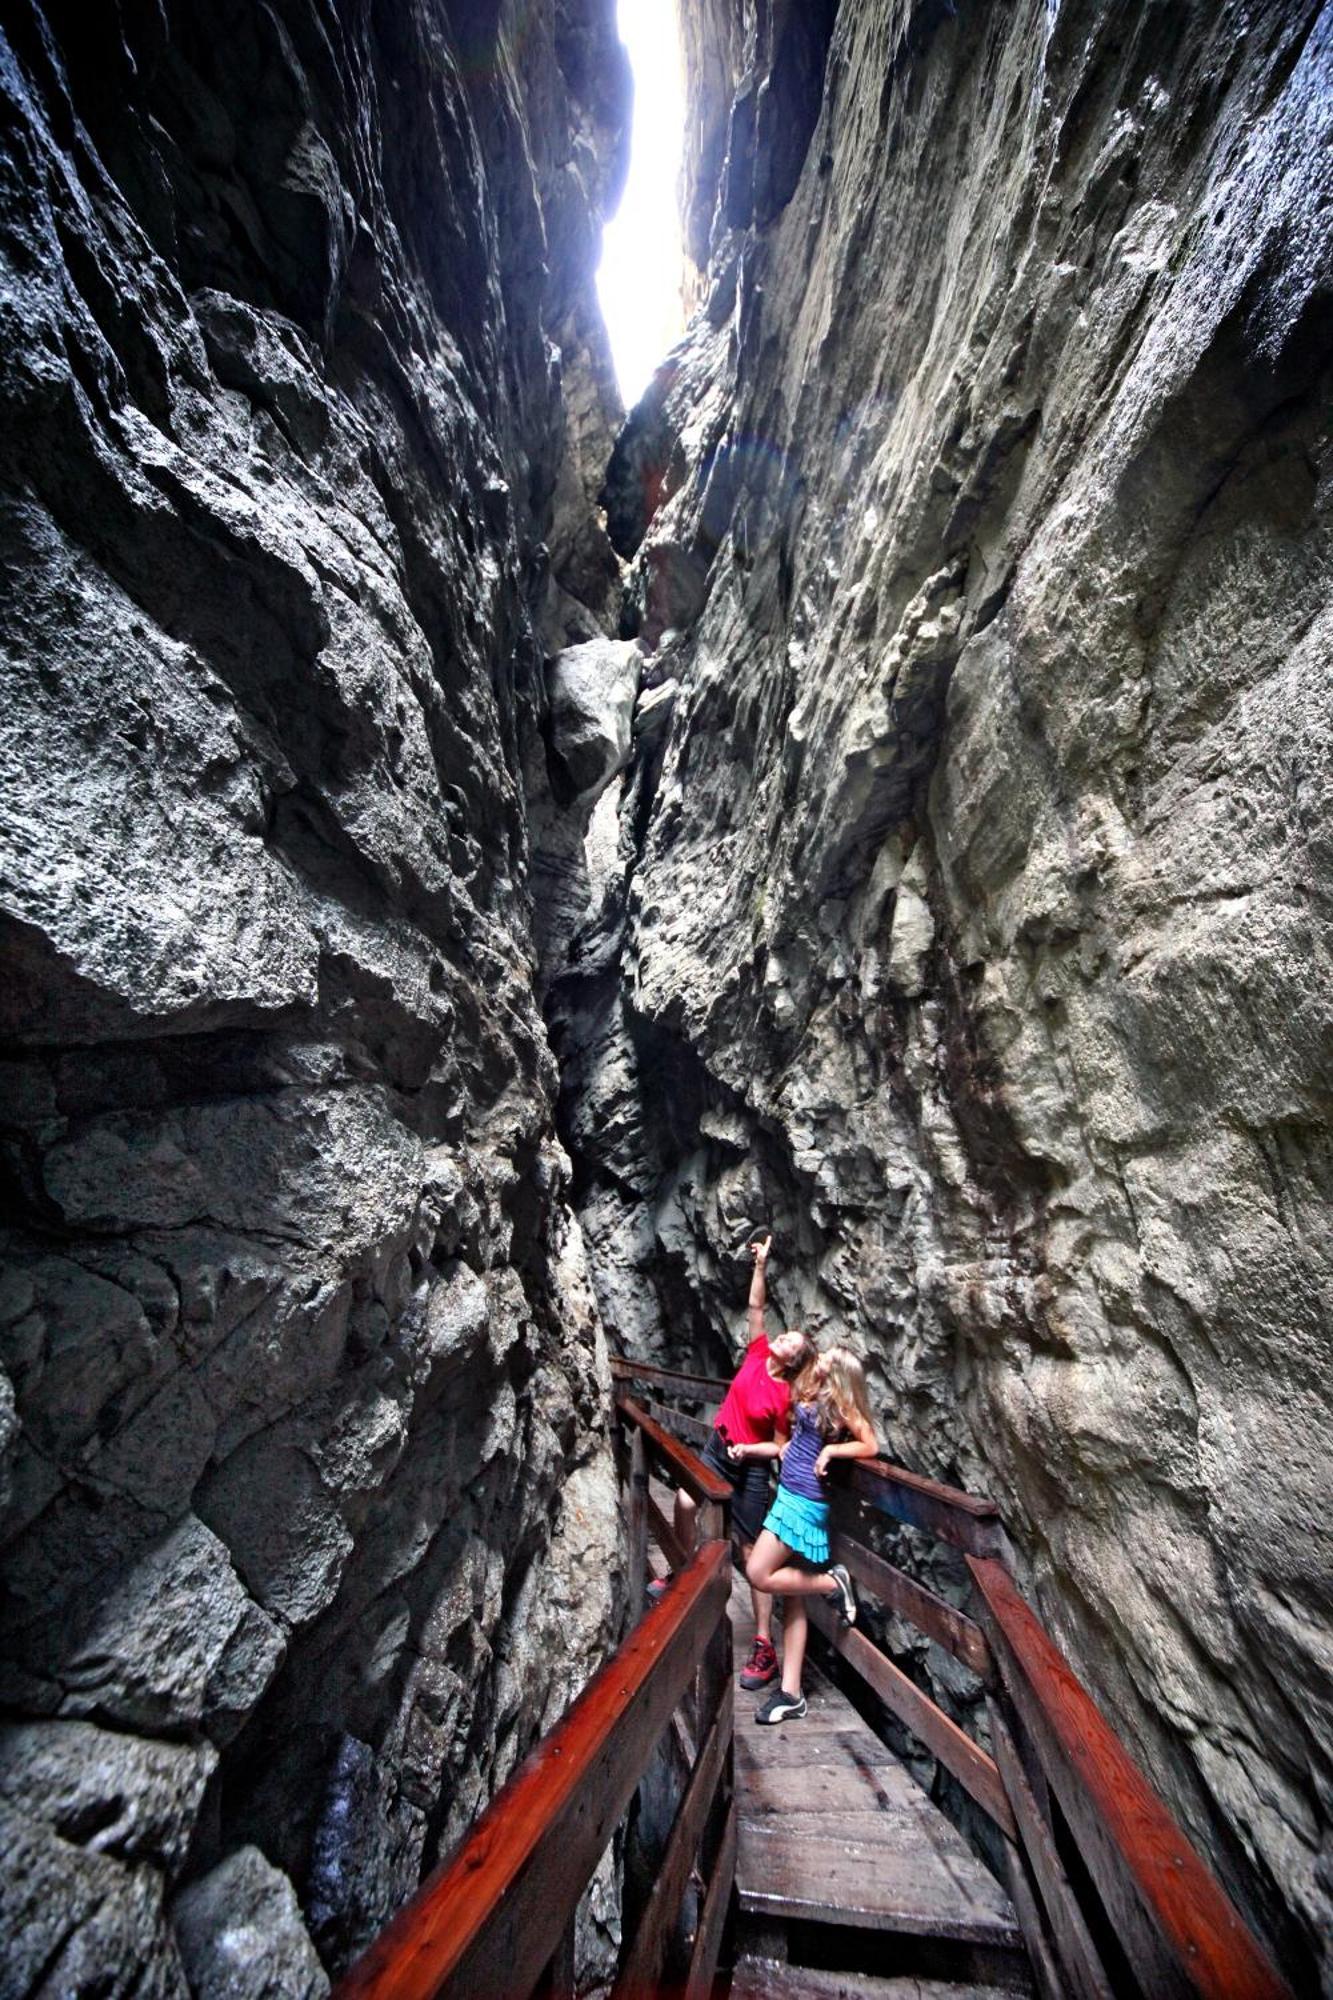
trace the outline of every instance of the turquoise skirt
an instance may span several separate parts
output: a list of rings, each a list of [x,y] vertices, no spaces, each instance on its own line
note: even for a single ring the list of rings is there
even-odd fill
[[[830,1551],[827,1529],[829,1510],[827,1502],[808,1499],[779,1485],[774,1502],[762,1524],[796,1554],[813,1564],[827,1565]]]

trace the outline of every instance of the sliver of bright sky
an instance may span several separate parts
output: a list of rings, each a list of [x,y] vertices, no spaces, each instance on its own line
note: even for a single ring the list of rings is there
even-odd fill
[[[596,278],[621,391],[627,408],[633,406],[684,327],[681,299],[682,252],[677,191],[684,123],[684,95],[675,0],[618,0],[617,17],[620,37],[628,51],[634,76],[634,102],[630,167],[624,195],[616,215],[604,229],[602,259]]]

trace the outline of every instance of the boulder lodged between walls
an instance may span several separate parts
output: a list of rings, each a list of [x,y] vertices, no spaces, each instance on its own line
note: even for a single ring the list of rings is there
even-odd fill
[[[553,1120],[557,1078],[535,996],[530,826],[551,808],[544,656],[615,628],[621,572],[593,505],[620,411],[592,286],[601,221],[623,175],[629,87],[609,0],[405,0],[390,6],[16,3],[0,40],[0,565],[3,569],[0,1070],[5,1239],[0,1308],[5,1596],[0,1639],[0,1797],[9,1863],[0,1892],[3,1991],[225,1992],[320,1991],[335,1974],[399,1904],[602,1656],[611,1627],[616,1528],[605,1428],[606,1357]]]
[[[598,1297],[633,1349],[721,1371],[733,1349],[749,1231],[775,1228],[775,1311],[861,1349],[896,1457],[999,1498],[1046,1621],[1296,1982],[1333,1981],[1332,1415],[1332,715],[1333,11],[1328,6],[845,0],[833,12],[708,0],[689,14],[692,149],[685,176],[698,312],[619,439],[603,494],[612,538],[633,563],[623,629],[644,645],[644,684],[677,683],[667,729],[643,740],[624,781],[621,873],[555,997],[569,1134]],[[798,173],[765,153],[776,129],[805,136]],[[802,89],[818,24],[829,29],[813,105]]]

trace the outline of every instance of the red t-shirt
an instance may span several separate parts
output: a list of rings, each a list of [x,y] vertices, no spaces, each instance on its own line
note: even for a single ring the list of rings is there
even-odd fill
[[[759,1335],[751,1342],[715,1420],[715,1427],[726,1431],[729,1442],[738,1443],[772,1442],[779,1425],[786,1427],[789,1419],[790,1386],[787,1380],[770,1375],[767,1365],[770,1351],[767,1336]]]

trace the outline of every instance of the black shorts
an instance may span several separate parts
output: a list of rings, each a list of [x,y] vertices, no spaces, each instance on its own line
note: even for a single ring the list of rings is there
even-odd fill
[[[731,1518],[745,1543],[753,1543],[757,1538],[770,1504],[771,1494],[771,1463],[766,1460],[732,1460],[718,1432],[714,1429],[701,1455],[704,1463],[731,1484],[734,1495],[731,1505]]]

